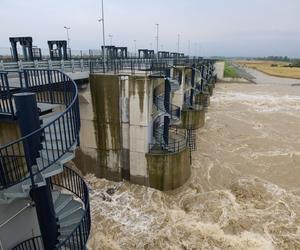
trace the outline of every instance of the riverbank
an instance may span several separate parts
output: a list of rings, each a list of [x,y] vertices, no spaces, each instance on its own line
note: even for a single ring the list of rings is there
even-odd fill
[[[284,62],[270,61],[236,61],[236,63],[244,67],[252,68],[268,75],[271,76],[286,78],[296,79],[300,79],[300,67],[287,67],[288,63]]]

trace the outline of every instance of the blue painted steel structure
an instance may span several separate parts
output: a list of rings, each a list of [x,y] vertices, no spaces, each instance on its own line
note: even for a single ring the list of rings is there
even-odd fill
[[[0,72],[0,112],[3,118],[18,121],[22,137],[5,145],[0,145],[0,192],[2,192],[2,199],[18,199],[20,193],[29,194],[34,201],[40,226],[41,236],[30,239],[18,244],[14,249],[86,249],[86,244],[89,234],[91,225],[88,188],[81,176],[63,164],[73,157],[73,151],[79,143],[80,122],[78,92],[75,82],[63,72],[56,70],[43,70],[30,69],[17,72]],[[63,111],[50,114],[43,118],[39,118],[40,114],[36,102],[41,103],[59,105]],[[75,201],[69,194],[63,194],[61,190],[66,190],[82,201]],[[10,190],[9,196],[5,191]],[[10,191],[15,190],[15,194]]]

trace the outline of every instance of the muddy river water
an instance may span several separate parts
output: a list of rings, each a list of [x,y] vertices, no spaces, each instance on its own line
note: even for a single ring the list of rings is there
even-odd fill
[[[207,115],[205,127],[197,131],[197,151],[193,153],[192,176],[184,186],[172,192],[162,192],[149,188],[127,183],[116,183],[88,176],[86,178],[91,187],[92,231],[89,242],[89,249],[102,249],[106,250],[127,249],[236,249],[300,249],[300,86],[290,86],[296,81],[290,80],[274,84],[267,76],[259,74],[259,84],[247,84],[221,83],[217,85]],[[106,193],[107,188],[117,188],[113,196]]]

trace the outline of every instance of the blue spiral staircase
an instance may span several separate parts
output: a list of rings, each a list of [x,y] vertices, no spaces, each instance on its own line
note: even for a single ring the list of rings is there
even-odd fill
[[[164,152],[169,153],[174,153],[179,152],[185,149],[187,145],[187,139],[186,134],[175,128],[181,124],[181,108],[171,103],[171,94],[176,91],[180,89],[181,85],[181,74],[176,78],[171,77],[170,70],[170,65],[164,70],[165,90],[163,93],[157,94],[159,95],[154,94],[154,98],[153,103],[160,114],[153,120],[153,142],[149,144],[150,153]],[[154,89],[154,93],[156,92]]]
[[[76,84],[72,79],[61,71],[53,70],[34,70],[29,69],[18,72],[0,72],[0,119],[19,121],[22,116],[21,109],[16,100],[25,93],[34,93],[37,104],[38,118],[38,127],[27,133],[22,133],[22,137],[5,145],[0,145],[0,204],[9,204],[18,199],[32,199],[37,211],[41,235],[26,240],[22,242],[16,242],[15,250],[40,249],[86,249],[86,245],[90,232],[91,223],[89,201],[89,192],[86,183],[77,171],[65,165],[75,157],[74,151],[79,144],[80,121],[78,91]],[[47,194],[47,188],[50,194],[48,214],[46,208],[39,204],[40,200],[45,198],[39,198],[39,194],[45,191]],[[42,224],[43,216],[50,216],[53,214],[54,227],[48,227]],[[52,236],[52,243],[46,242]],[[44,106],[49,108],[43,111]],[[27,225],[19,225],[22,227]]]

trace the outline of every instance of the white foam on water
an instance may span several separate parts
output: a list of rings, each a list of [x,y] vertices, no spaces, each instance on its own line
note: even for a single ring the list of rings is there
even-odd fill
[[[91,175],[86,177],[91,189],[91,208],[93,225],[89,243],[89,249],[124,250],[156,249],[161,250],[203,249],[214,250],[267,250],[280,249],[295,250],[300,249],[300,195],[300,186],[291,182],[291,190],[283,188],[276,182],[278,175],[287,178],[284,185],[289,186],[290,178],[283,174],[300,174],[296,171],[297,161],[300,165],[300,152],[297,119],[300,114],[300,96],[288,94],[279,95],[272,85],[268,92],[258,91],[247,92],[248,86],[244,91],[226,85],[227,89],[221,88],[217,89],[206,119],[206,126],[198,132],[198,151],[193,154],[192,178],[182,187],[172,192],[163,192],[125,182],[111,196],[105,191],[109,188],[116,187],[116,183],[97,178]],[[276,114],[284,114],[285,124],[293,124],[288,130],[279,126]],[[279,171],[282,164],[282,172]]]

